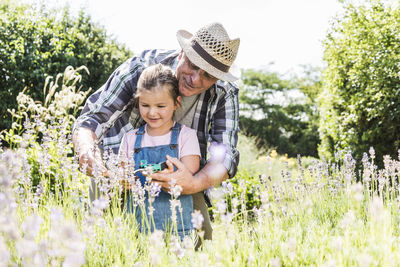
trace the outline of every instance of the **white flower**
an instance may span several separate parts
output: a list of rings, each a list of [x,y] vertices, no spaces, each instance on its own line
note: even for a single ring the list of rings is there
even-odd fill
[[[117,216],[119,217],[115,217],[114,220],[114,222],[117,227],[121,227],[122,226],[122,222],[123,222],[121,217]]]
[[[373,258],[369,255],[365,253],[362,253],[362,254],[358,256],[358,261],[361,267],[362,266],[370,266],[373,260]]]
[[[170,246],[171,250],[178,258],[182,258],[183,257],[185,253],[185,249],[181,247],[181,246],[176,236],[172,236],[171,239]]]
[[[154,182],[156,183],[151,183],[149,189],[148,194],[149,192],[149,198],[151,198],[153,200],[158,196],[161,190],[161,185],[158,184],[160,183]]]
[[[27,239],[34,240],[36,237],[40,229],[41,223],[42,225],[43,220],[41,217],[36,214],[33,214],[25,219],[21,226],[21,227],[25,234],[25,236]]]
[[[155,230],[155,231],[151,233],[150,238],[150,244],[151,244],[153,248],[155,248],[159,249],[164,247],[163,235],[163,231],[159,230]]]
[[[287,242],[286,244],[288,249],[289,254],[289,258],[290,256],[291,260],[293,260],[296,254],[297,241],[296,238],[290,238]]]
[[[328,267],[334,267],[338,266],[336,263],[335,259],[331,259],[325,263],[325,266]]]
[[[370,204],[370,211],[372,215],[375,219],[380,220],[384,218],[382,216],[384,211],[383,201],[381,197],[375,195],[373,198],[371,203]]]
[[[228,213],[226,214],[222,214],[221,217],[221,221],[225,224],[231,224],[231,223],[233,219],[233,215],[232,213]]]
[[[342,237],[338,236],[334,238],[331,242],[331,247],[336,251],[341,251],[343,247],[343,241]]]
[[[254,266],[255,261],[254,256],[250,254],[247,259],[247,264],[250,266]]]
[[[356,219],[354,212],[351,210],[349,210],[344,216],[340,223],[343,228],[347,228],[348,227],[354,223]]]
[[[217,212],[221,214],[225,213],[227,206],[224,200],[220,200],[222,201],[217,202],[216,206],[217,210]]]
[[[183,245],[186,250],[194,250],[194,243],[192,239],[189,237],[191,236],[185,235],[183,241]]]
[[[18,241],[17,241],[15,246],[19,257],[23,258],[24,259],[32,259],[36,254],[38,250],[38,247],[34,240],[30,240],[22,239]]]
[[[209,190],[209,195],[213,201],[216,201],[224,198],[225,194],[225,191],[220,187],[216,188],[213,188]]]
[[[375,159],[375,151],[373,147],[370,147],[369,152],[371,159]]]
[[[102,210],[106,209],[108,205],[108,200],[106,198],[102,197],[99,197],[101,198],[95,200],[92,202],[95,209]]]
[[[183,191],[182,187],[178,185],[175,185],[171,187],[170,192],[173,196],[174,198],[178,198],[181,194],[182,190]]]
[[[237,214],[237,209],[239,205],[239,201],[238,198],[234,197],[235,198],[232,198],[231,202],[232,208],[235,214],[236,212]]]
[[[282,265],[282,264],[279,258],[275,258],[271,259],[271,260],[269,264],[271,267],[281,267]]]
[[[82,266],[85,262],[85,255],[84,251],[76,251],[72,253],[71,253],[65,257],[65,259],[62,265],[62,267],[77,267]]]
[[[350,189],[351,193],[352,191],[353,197],[356,201],[361,201],[363,198],[363,185],[359,182],[355,184],[353,184],[351,185]]]
[[[200,262],[199,266],[209,266],[209,257],[207,253],[201,252],[198,254],[199,262]]]
[[[222,184],[222,185],[224,189],[226,194],[232,195],[234,190],[233,187],[233,185],[229,182],[225,182],[225,180]]]
[[[195,229],[200,230],[202,226],[204,220],[203,216],[199,210],[195,210],[192,214],[192,218],[191,221]]]
[[[62,211],[58,208],[53,208],[51,209],[50,218],[52,223],[57,222],[64,220],[64,216]]]
[[[158,252],[154,251],[151,251],[150,254],[150,262],[151,266],[159,266],[161,263],[161,258]]]
[[[171,199],[170,201],[171,213],[171,217],[172,223],[176,224],[177,222],[177,208],[179,209],[181,207],[181,203],[180,200],[176,199]]]
[[[105,228],[107,224],[105,220],[102,218],[97,218],[96,225],[101,228]]]

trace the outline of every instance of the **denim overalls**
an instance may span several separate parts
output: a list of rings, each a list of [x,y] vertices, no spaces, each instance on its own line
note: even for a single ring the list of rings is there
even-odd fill
[[[146,160],[148,164],[157,164],[166,160],[166,155],[178,158],[178,138],[180,131],[181,125],[176,122],[171,131],[171,140],[169,145],[165,145],[150,147],[141,147],[141,143],[145,132],[145,126],[140,127],[136,134],[136,138],[134,150],[134,155],[135,169],[140,168],[140,160]],[[170,194],[161,190],[161,191],[152,204],[154,209],[153,216],[156,229],[163,230],[169,230],[171,226],[171,207],[170,200],[172,199]],[[193,211],[193,201],[191,195],[182,195],[177,198],[179,199],[181,204],[183,214],[177,209],[177,229],[178,233],[181,238],[186,234],[188,234],[193,228],[191,221],[191,215]],[[140,207],[136,207],[135,214],[139,227],[140,231],[145,231],[149,228],[142,225],[142,217],[142,210]],[[132,197],[128,197],[127,202],[127,213],[133,213],[134,206]],[[146,216],[148,215],[149,204],[148,199],[148,193],[146,192],[145,200]],[[145,177],[139,172],[135,173],[139,176],[142,187],[145,183]],[[151,226],[151,231],[154,231],[154,227],[149,217],[147,219]],[[175,226],[171,229],[175,230]]]

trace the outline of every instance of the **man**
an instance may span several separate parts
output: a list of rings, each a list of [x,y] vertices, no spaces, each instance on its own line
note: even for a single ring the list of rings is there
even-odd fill
[[[194,209],[201,211],[204,218],[203,228],[206,240],[212,238],[212,230],[203,192],[208,188],[218,185],[229,177],[233,177],[236,173],[239,160],[239,153],[236,148],[239,128],[238,121],[239,116],[238,89],[236,85],[231,82],[239,78],[240,72],[233,64],[237,54],[240,40],[236,39],[231,40],[223,26],[218,23],[213,23],[202,28],[193,35],[185,30],[177,31],[177,38],[181,47],[181,51],[151,50],[145,51],[138,57],[133,57],[117,68],[104,85],[88,98],[83,110],[74,125],[73,136],[73,142],[79,157],[80,166],[87,165],[87,172],[91,175],[96,168],[107,176],[107,170],[96,147],[98,145],[105,151],[111,151],[118,153],[120,142],[124,133],[143,124],[138,109],[133,100],[138,78],[145,67],[155,64],[160,63],[170,66],[176,73],[179,83],[179,91],[182,97],[181,107],[175,113],[174,120],[196,130],[199,141],[202,156],[201,163],[201,170],[195,174],[190,173],[178,159],[168,157],[168,163],[175,165],[178,171],[168,174],[153,174],[152,178],[160,183],[164,190],[168,190],[172,179],[183,188],[182,194],[193,194]],[[224,152],[217,161],[212,160],[219,157],[212,154],[207,162],[207,146],[208,142],[210,151],[219,150],[214,148],[222,148]]]

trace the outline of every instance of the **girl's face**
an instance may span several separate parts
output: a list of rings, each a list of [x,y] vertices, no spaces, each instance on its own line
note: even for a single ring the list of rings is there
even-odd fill
[[[149,91],[143,90],[139,97],[139,108],[140,114],[144,120],[147,124],[147,130],[149,135],[161,135],[165,134],[169,132],[173,125],[173,114],[177,107],[177,105],[169,93],[169,88],[165,85],[153,91]],[[180,101],[180,97],[178,95],[178,101]]]

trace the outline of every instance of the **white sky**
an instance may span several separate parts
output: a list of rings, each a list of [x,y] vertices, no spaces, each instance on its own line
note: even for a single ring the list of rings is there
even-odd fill
[[[320,41],[325,37],[331,18],[341,11],[341,4],[336,0],[204,0],[198,1],[188,0],[68,0],[30,0],[34,2],[44,2],[53,6],[61,6],[68,2],[73,12],[82,7],[90,14],[95,21],[105,26],[107,32],[116,38],[119,42],[124,43],[135,53],[151,48],[180,48],[176,39],[176,30],[185,29],[192,33],[205,24],[216,21],[221,22],[227,30],[231,38],[240,37],[241,43],[236,63],[242,68],[267,68],[281,72],[294,71],[298,70],[299,65],[308,64],[315,66],[322,65],[323,48]],[[268,65],[273,62],[272,66]]]

